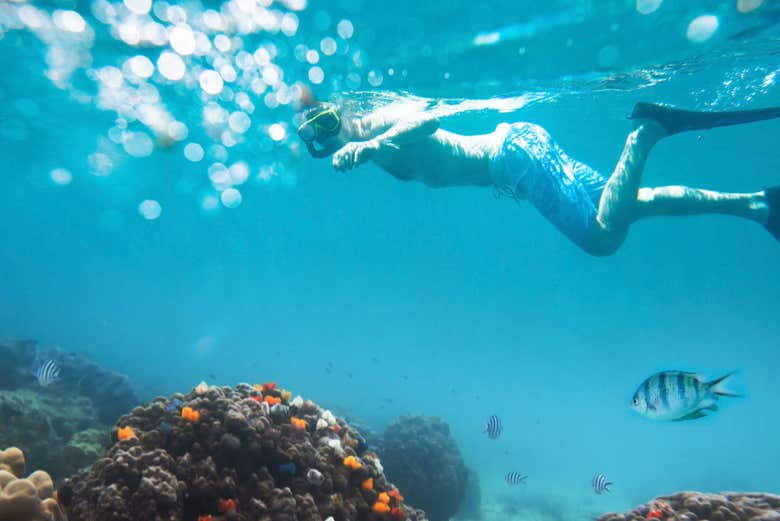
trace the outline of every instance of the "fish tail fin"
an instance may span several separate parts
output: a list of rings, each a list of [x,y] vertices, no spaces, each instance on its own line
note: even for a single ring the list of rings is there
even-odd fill
[[[744,395],[731,391],[724,387],[723,385],[728,378],[734,375],[736,371],[733,371],[711,381],[706,383],[707,388],[711,391],[711,393],[717,396],[739,397],[743,397]]]
[[[611,491],[609,487],[615,483],[612,482],[607,482],[604,487],[604,489],[607,493],[611,493]]]

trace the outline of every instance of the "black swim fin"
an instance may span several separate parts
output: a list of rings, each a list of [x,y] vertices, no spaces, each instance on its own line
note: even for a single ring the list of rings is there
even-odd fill
[[[780,242],[780,184],[779,186],[768,187],[764,191],[766,201],[769,208],[769,216],[766,225],[767,230]]]
[[[662,104],[639,102],[634,107],[629,119],[651,119],[663,126],[670,135],[687,131],[708,129],[725,126],[736,125],[776,118],[780,118],[780,107],[772,107],[761,109],[716,112],[685,110]]]

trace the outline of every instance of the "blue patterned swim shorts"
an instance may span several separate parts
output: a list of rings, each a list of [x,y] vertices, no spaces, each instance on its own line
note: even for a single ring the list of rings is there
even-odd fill
[[[508,194],[517,199],[525,199],[535,206],[541,214],[577,245],[582,246],[591,227],[595,224],[599,201],[607,179],[588,166],[567,156],[544,128],[530,123],[521,122],[510,125],[500,150],[490,164],[491,177],[498,193]]]

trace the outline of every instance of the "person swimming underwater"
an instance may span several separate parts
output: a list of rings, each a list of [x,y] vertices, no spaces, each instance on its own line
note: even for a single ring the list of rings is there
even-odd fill
[[[632,223],[647,217],[707,214],[728,214],[752,220],[763,225],[780,241],[780,185],[751,193],[723,193],[710,190],[680,186],[640,187],[644,166],[652,147],[661,139],[681,132],[740,124],[780,117],[780,107],[764,109],[726,112],[702,112],[683,110],[665,105],[640,102],[635,105],[630,117],[634,122],[616,166],[608,177],[567,155],[544,128],[528,122],[502,123],[490,134],[467,136],[440,129],[439,120],[429,112],[390,105],[361,117],[348,117],[333,103],[318,103],[302,112],[298,133],[313,158],[332,157],[335,170],[347,171],[370,160],[398,179],[418,181],[432,187],[465,186],[494,186],[498,193],[529,202],[568,238],[590,255],[610,256],[623,244]]]

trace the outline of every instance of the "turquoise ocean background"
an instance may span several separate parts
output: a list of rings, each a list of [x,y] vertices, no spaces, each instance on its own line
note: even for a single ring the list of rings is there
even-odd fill
[[[188,76],[176,81],[161,76],[158,58],[171,44],[135,41],[123,23],[176,25],[168,5],[113,2],[12,3],[0,6],[0,231],[0,334],[86,352],[105,367],[127,374],[144,399],[189,389],[202,379],[219,384],[272,381],[380,430],[402,414],[420,412],[448,421],[470,467],[480,475],[486,515],[497,517],[503,503],[551,503],[570,519],[629,508],[654,496],[684,489],[780,492],[777,373],[780,360],[780,245],[757,224],[726,217],[655,219],[636,224],[623,248],[611,258],[592,258],[578,250],[529,206],[495,198],[487,188],[434,189],[397,181],[370,164],[343,175],[301,153],[293,121],[296,85],[310,84],[318,97],[351,96],[367,104],[416,96],[453,105],[455,113],[441,127],[465,133],[490,132],[499,122],[530,121],[545,126],[571,156],[607,172],[615,164],[630,125],[626,117],[636,100],[661,101],[698,109],[722,110],[780,105],[780,12],[774,2],[721,1],[483,2],[290,1],[267,6],[278,25],[245,32],[227,25],[202,35],[227,35],[231,48],[184,56]],[[780,120],[671,137],[656,146],[645,173],[645,185],[680,184],[729,191],[755,191],[780,182]],[[721,400],[721,411],[696,422],[653,423],[628,408],[634,389],[649,375],[664,368],[697,371],[710,378],[738,369],[731,386],[747,397]],[[203,92],[196,74],[236,58],[239,46],[256,58],[216,95]],[[161,106],[188,129],[186,138],[167,140],[139,118],[138,96]],[[237,111],[239,91],[255,104],[248,129],[228,136],[204,114],[203,107]],[[207,9],[228,14],[241,2],[181,3],[192,28]],[[263,48],[277,68],[261,72],[263,93],[241,84],[241,75],[269,65],[254,52]],[[235,164],[233,189],[240,191],[240,206],[226,196],[215,172]],[[133,77],[122,64],[141,55],[158,67],[149,78]],[[615,481],[612,496],[595,496],[589,484],[596,471]],[[481,433],[487,416],[500,415],[506,431],[494,442]],[[527,486],[509,487],[502,479],[509,470],[529,475]],[[187,143],[200,143],[206,156],[194,163],[183,154]],[[157,201],[162,213],[150,220],[138,209],[145,200]],[[705,34],[691,33],[691,23],[702,15]],[[134,94],[111,82],[116,69]],[[307,49],[319,53],[317,64],[307,61]],[[282,127],[282,140],[268,138]]]

